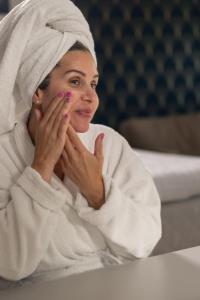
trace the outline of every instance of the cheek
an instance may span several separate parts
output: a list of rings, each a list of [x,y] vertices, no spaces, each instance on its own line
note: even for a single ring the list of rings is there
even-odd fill
[[[52,97],[49,97],[51,96],[47,93],[45,93],[43,99],[42,105],[43,111],[44,113],[46,111],[51,101]]]
[[[44,93],[43,104],[43,111],[45,112],[50,104],[55,98],[59,92],[66,91],[66,88],[65,88],[61,86],[55,85],[57,86],[52,86],[47,89]]]
[[[96,101],[96,111],[99,105],[99,99],[97,95],[96,99],[95,103]]]
[[[99,106],[99,100],[98,96],[97,96],[94,101],[93,105],[94,113],[94,115],[97,110]]]

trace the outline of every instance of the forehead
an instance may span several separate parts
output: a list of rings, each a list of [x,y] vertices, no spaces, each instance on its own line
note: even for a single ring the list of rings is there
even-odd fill
[[[65,54],[60,61],[59,64],[62,67],[60,68],[74,69],[79,68],[77,69],[85,70],[89,70],[94,72],[97,73],[96,63],[95,62],[93,57],[89,51],[85,51],[73,50],[75,51],[70,51]]]

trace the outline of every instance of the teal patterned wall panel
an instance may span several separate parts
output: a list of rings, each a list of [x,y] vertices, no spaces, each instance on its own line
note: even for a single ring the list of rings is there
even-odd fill
[[[200,0],[194,0],[151,0],[140,0],[134,1],[122,0],[76,0],[75,2],[83,11],[91,26],[95,40],[101,78],[98,90],[101,101],[101,105],[95,121],[117,128],[120,121],[131,116],[161,116],[173,114],[182,114],[196,111],[200,111]]]
[[[9,8],[9,1],[7,0],[0,0],[0,14],[3,14],[8,12]]]

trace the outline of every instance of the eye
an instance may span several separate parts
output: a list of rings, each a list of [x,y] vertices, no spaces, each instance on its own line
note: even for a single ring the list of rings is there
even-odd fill
[[[92,82],[91,85],[92,89],[96,89],[97,87],[97,83],[96,82]]]
[[[79,79],[75,78],[77,79],[72,79],[70,80],[70,84],[72,84],[74,86],[78,86],[80,83],[80,79]]]

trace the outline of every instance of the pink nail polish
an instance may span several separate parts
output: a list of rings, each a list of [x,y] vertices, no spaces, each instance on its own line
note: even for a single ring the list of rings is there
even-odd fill
[[[71,97],[72,93],[69,91],[65,93],[65,95],[67,98]]]
[[[104,137],[104,133],[101,133],[100,136],[100,137],[102,141]]]
[[[68,113],[64,114],[64,118],[67,119],[68,118],[68,114],[66,114]]]

